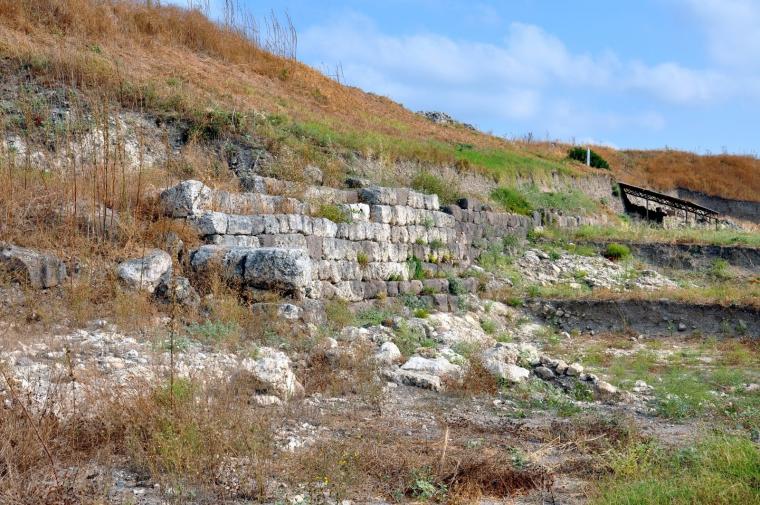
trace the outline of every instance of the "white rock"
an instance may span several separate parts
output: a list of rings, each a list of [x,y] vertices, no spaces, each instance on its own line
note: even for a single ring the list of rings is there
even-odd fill
[[[571,363],[567,368],[566,372],[565,373],[569,376],[580,376],[580,374],[582,374],[584,369],[583,366],[576,362],[575,363]]]
[[[199,181],[195,180],[187,180],[171,188],[166,189],[161,193],[160,198],[161,206],[164,213],[171,217],[186,217],[196,215],[203,209],[211,205],[212,197],[212,190]]]
[[[412,356],[407,362],[402,365],[401,370],[425,373],[439,377],[448,376],[459,376],[462,368],[457,365],[452,364],[444,358],[440,356],[434,359],[426,358],[419,356]]]
[[[132,289],[137,289],[144,290],[151,293],[155,290],[163,276],[171,272],[172,268],[172,261],[171,256],[167,253],[157,249],[146,252],[145,257],[128,260],[120,264],[117,271],[119,277],[126,286]]]
[[[303,388],[297,380],[290,366],[290,360],[284,353],[268,348],[260,348],[258,352],[259,356],[255,359],[249,358],[244,359],[241,364],[241,369],[233,378],[233,383],[240,387],[252,387],[256,394],[274,395],[281,399],[286,400],[303,393]]]
[[[391,364],[399,360],[402,356],[400,351],[396,345],[392,342],[389,341],[382,344],[379,351],[375,354],[375,358],[379,363],[384,364]]]

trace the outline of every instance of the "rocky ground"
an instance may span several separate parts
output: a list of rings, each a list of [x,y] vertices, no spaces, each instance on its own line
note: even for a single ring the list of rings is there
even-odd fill
[[[175,327],[168,318],[154,320],[151,333],[131,334],[104,320],[92,321],[87,328],[24,340],[25,344],[7,345],[0,354],[4,377],[0,390],[6,411],[23,407],[29,414],[54,415],[64,423],[91,408],[93,399],[108,396],[126,404],[145,389],[168,381],[224,385],[247,395],[247,408],[279,420],[272,430],[273,456],[288,459],[367,439],[387,447],[426,447],[445,461],[446,445],[460,458],[486,450],[508,458],[512,487],[484,486],[485,503],[585,503],[603,466],[599,455],[633,433],[671,446],[682,446],[715,423],[707,414],[739,404],[754,405],[760,391],[756,351],[737,343],[638,336],[572,336],[537,322],[524,310],[471,296],[460,312],[410,315],[392,304],[358,309],[355,322],[328,336],[297,307],[285,303],[276,312],[295,332],[304,334],[315,343],[310,348],[294,352],[286,342],[272,348],[253,343],[234,349],[202,341],[197,327]],[[80,468],[60,469],[60,475],[98,483],[112,503],[206,502],[204,491],[183,489],[178,482],[152,478],[117,460],[107,465],[93,461]],[[320,483],[269,476],[257,496],[264,501],[299,503],[352,499],[360,503],[395,501],[375,485],[358,501],[356,483]],[[718,370],[723,375],[696,398],[656,382],[659,369],[686,375]],[[225,489],[231,503],[246,503],[244,461],[232,459],[216,465],[215,489]],[[426,477],[403,491],[407,496],[445,501],[448,491]],[[738,410],[732,422],[751,427],[757,421],[755,412]],[[734,359],[746,366],[746,373],[733,377],[725,368]],[[330,374],[330,387],[315,387],[315,375]],[[357,363],[372,371],[368,374],[357,373]]]

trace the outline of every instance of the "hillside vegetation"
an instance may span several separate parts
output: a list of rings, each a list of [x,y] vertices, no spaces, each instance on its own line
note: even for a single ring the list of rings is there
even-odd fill
[[[336,184],[341,173],[336,159],[357,155],[387,163],[402,160],[455,167],[459,171],[481,173],[497,181],[522,176],[540,180],[553,172],[572,174],[598,172],[566,158],[570,146],[555,143],[527,141],[512,142],[456,125],[437,125],[388,99],[341,84],[288,57],[271,54],[245,36],[251,32],[241,24],[220,26],[208,20],[202,13],[169,6],[148,6],[144,2],[75,0],[0,0],[0,57],[31,80],[51,87],[69,85],[92,93],[92,100],[115,102],[125,107],[187,119],[197,126],[194,130],[210,137],[226,131],[264,137],[271,151],[288,151],[295,172],[311,161],[333,169]],[[600,148],[616,176],[633,183],[667,189],[678,186],[721,196],[754,200],[760,198],[760,162],[750,157],[703,157],[677,152],[621,152]]]

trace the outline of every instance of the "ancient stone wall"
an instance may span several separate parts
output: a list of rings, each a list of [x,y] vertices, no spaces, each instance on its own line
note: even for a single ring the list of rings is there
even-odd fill
[[[310,188],[303,200],[260,192],[236,193],[213,191],[196,181],[186,181],[162,194],[165,212],[172,217],[184,219],[192,224],[207,244],[194,253],[191,262],[193,268],[204,269],[211,262],[218,262],[242,279],[246,279],[246,257],[256,248],[301,250],[307,253],[311,261],[309,286],[296,286],[308,297],[325,299],[338,298],[352,301],[404,294],[447,294],[451,291],[473,291],[477,285],[473,279],[458,279],[455,286],[450,286],[449,277],[456,276],[472,264],[485,249],[509,235],[524,237],[534,223],[530,218],[476,208],[440,207],[437,195],[427,195],[403,188],[374,187],[349,190]],[[339,223],[314,215],[322,204],[335,201],[349,218]],[[267,191],[274,182],[262,180],[256,189]]]

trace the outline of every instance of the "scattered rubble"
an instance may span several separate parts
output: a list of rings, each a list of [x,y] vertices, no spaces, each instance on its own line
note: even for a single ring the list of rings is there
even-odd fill
[[[554,257],[540,250],[529,248],[517,262],[518,267],[526,283],[544,286],[559,284],[565,284],[574,289],[581,289],[584,285],[590,288],[598,288],[619,290],[624,289],[641,289],[650,290],[672,288],[676,288],[677,284],[653,270],[638,271],[600,256],[584,256],[562,253],[558,257]]]

